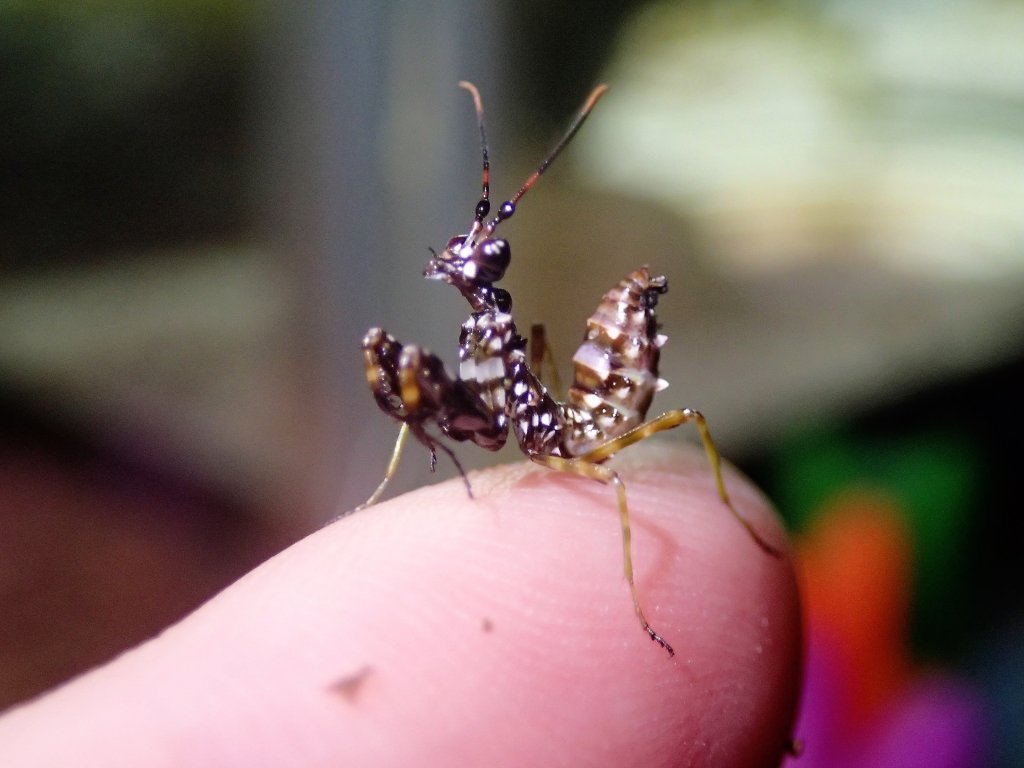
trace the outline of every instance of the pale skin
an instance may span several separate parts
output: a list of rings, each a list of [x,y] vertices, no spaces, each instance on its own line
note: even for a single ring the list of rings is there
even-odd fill
[[[615,492],[600,483],[523,462],[471,475],[475,500],[458,479],[386,501],[328,526],[274,557],[158,637],[44,697],[0,716],[0,765],[151,766],[450,766],[776,766],[788,743],[799,683],[800,629],[795,582],[789,559],[768,557],[721,502],[703,454],[668,448],[662,442],[634,446],[613,463],[629,491],[636,583],[650,619],[677,649],[671,658],[639,629],[623,573]],[[771,544],[785,551],[784,535],[763,497],[727,467],[725,477],[733,502]]]

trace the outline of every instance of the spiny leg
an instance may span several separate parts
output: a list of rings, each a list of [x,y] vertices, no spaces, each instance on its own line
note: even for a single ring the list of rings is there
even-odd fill
[[[771,556],[779,558],[783,555],[779,550],[764,540],[754,527],[734,506],[726,490],[721,470],[721,458],[714,444],[704,416],[698,411],[688,408],[671,410],[580,456],[580,460],[592,462],[601,462],[629,446],[655,434],[691,422],[695,423],[715,478],[718,494],[721,500],[744,528],[759,547]]]
[[[544,324],[532,324],[531,329],[529,346],[530,350],[530,367],[537,375],[538,379],[543,380],[542,372],[544,364],[547,364],[551,372],[551,386],[547,387],[556,399],[561,397],[562,386],[551,348],[547,341],[546,330]]]
[[[353,512],[362,510],[376,503],[384,493],[389,483],[396,473],[400,458],[404,448],[405,443],[409,433],[409,425],[403,422],[401,427],[389,462],[386,469],[385,476],[371,496],[363,503],[356,507]]]
[[[654,630],[646,618],[641,606],[634,578],[632,558],[631,530],[625,488],[618,474],[610,468],[579,458],[567,458],[538,454],[530,454],[531,460],[552,469],[572,473],[614,486],[617,494],[621,528],[624,573],[629,587],[635,611],[643,629],[651,639],[667,650],[670,656],[674,656],[674,650],[670,644]]]

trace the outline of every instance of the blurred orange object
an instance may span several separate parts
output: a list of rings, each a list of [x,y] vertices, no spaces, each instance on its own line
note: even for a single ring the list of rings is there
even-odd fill
[[[910,604],[913,547],[909,530],[897,504],[879,493],[862,491],[846,493],[823,508],[798,547],[797,561],[807,627],[827,639],[835,654],[843,684],[844,701],[837,702],[844,711],[842,719],[854,727],[862,726],[909,681],[911,666],[907,638],[908,609]]]

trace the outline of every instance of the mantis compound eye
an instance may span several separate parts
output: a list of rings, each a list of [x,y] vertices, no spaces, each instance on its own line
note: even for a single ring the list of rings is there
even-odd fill
[[[510,246],[505,239],[488,239],[474,248],[466,247],[466,236],[458,236],[450,239],[440,257],[432,259],[433,269],[428,269],[429,274],[437,273],[444,274],[447,280],[469,287],[489,285],[502,278],[510,262],[511,257]]]
[[[477,267],[477,278],[480,282],[492,283],[501,279],[510,263],[511,253],[508,241],[503,239],[493,239],[484,242],[473,259]]]

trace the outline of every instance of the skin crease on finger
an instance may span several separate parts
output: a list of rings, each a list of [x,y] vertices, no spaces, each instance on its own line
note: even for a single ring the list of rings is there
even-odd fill
[[[765,555],[719,501],[704,456],[660,443],[635,447],[612,462],[625,481],[633,521],[634,562],[641,599],[651,624],[675,646],[675,658],[650,641],[637,622],[622,571],[620,534],[614,492],[601,484],[522,463],[470,474],[476,499],[470,500],[458,479],[389,500],[320,530],[262,565],[159,637],[51,693],[0,718],[0,765],[153,766],[409,766],[777,766],[790,734],[799,684],[800,632],[796,588],[790,561]],[[771,543],[782,547],[784,536],[765,499],[728,468],[725,480],[736,505]]]

